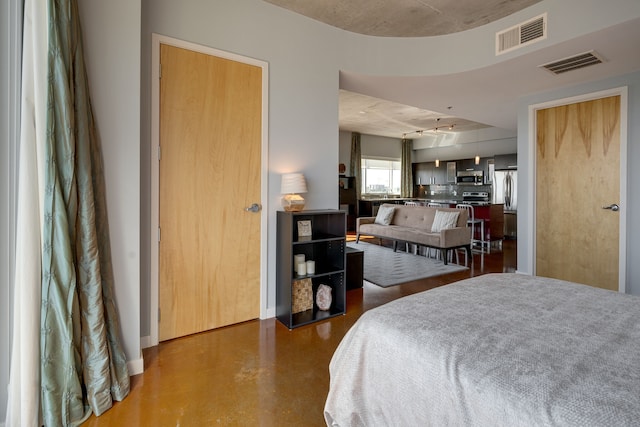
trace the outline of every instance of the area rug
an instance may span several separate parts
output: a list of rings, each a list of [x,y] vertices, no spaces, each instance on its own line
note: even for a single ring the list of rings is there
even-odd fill
[[[382,287],[388,287],[411,281],[442,275],[467,269],[467,267],[450,263],[446,265],[441,261],[401,251],[393,252],[392,248],[362,242],[358,243],[348,242],[347,246],[364,251],[364,268],[363,275],[365,280]]]

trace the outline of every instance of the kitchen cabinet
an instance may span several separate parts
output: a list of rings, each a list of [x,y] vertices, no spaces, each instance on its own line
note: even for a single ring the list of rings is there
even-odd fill
[[[423,162],[421,163],[415,163],[413,166],[414,173],[413,180],[414,185],[428,185],[432,183],[433,163]]]
[[[402,205],[406,201],[413,200],[410,198],[390,198],[386,199],[382,198],[383,199],[360,199],[358,205],[358,217],[373,217],[377,215],[378,209],[381,205],[386,204],[398,204]]]
[[[440,162],[440,166],[436,167],[434,162],[422,162],[413,164],[414,174],[414,185],[446,184],[447,182],[445,162]]]
[[[456,163],[457,169],[459,171],[482,171],[486,173],[487,169],[487,165],[490,158],[480,158],[478,164],[475,164],[475,156],[474,158],[458,160]]]
[[[517,153],[513,153],[515,154],[497,155],[494,158],[494,170],[498,170],[517,169]]]
[[[471,159],[464,159],[456,161],[456,166],[457,172],[466,171],[471,171],[476,170],[476,166],[473,158]]]
[[[346,255],[346,219],[344,210],[317,210],[313,211],[287,212],[277,211],[276,299],[276,318],[290,329],[346,313],[345,273]],[[321,284],[331,287],[332,302],[329,310],[319,310],[316,299],[318,289]],[[315,261],[315,271],[311,274],[299,275],[295,272],[294,255],[303,255],[306,260]],[[297,299],[297,290],[311,281],[311,290],[307,299],[309,308],[294,313],[294,303]],[[300,221],[310,222],[311,236],[299,236]]]

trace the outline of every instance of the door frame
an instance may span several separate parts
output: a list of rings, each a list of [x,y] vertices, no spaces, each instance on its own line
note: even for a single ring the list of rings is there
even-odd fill
[[[626,233],[627,215],[627,156],[628,134],[627,130],[628,124],[628,87],[624,86],[570,97],[547,101],[542,103],[529,105],[528,112],[529,136],[528,152],[529,180],[531,190],[528,195],[529,217],[533,219],[531,226],[527,228],[527,239],[530,258],[529,262],[532,267],[532,274],[536,275],[536,225],[537,221],[536,214],[536,175],[537,123],[536,118],[538,110],[588,101],[615,96],[620,96],[620,165],[619,175],[620,185],[619,203],[620,207],[619,214],[619,259],[618,272],[619,276],[618,291],[624,294],[627,290],[626,275],[626,253],[627,237]]]
[[[260,191],[262,208],[261,212],[260,251],[260,319],[270,318],[267,307],[267,259],[268,179],[268,86],[269,78],[267,62],[170,37],[158,34],[152,32],[151,89],[151,148],[150,152],[151,170],[151,192],[150,247],[150,333],[148,346],[156,346],[159,342],[159,321],[158,317],[159,301],[159,166],[160,152],[159,148],[160,126],[160,45],[164,44],[259,67],[262,69],[262,114],[261,143],[261,187]]]

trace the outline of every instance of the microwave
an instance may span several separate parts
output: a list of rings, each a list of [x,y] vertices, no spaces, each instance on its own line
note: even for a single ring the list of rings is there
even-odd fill
[[[456,184],[461,185],[483,185],[483,171],[477,171],[461,171],[457,173],[456,178]]]

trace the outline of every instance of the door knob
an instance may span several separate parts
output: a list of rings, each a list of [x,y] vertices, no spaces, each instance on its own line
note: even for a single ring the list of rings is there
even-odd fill
[[[615,204],[610,204],[612,205],[606,206],[601,207],[604,209],[608,209],[614,211],[619,211],[619,205]]]
[[[245,211],[250,212],[256,213],[261,211],[262,207],[261,205],[257,203],[253,203],[251,206],[247,207],[244,209]]]

